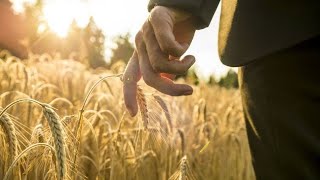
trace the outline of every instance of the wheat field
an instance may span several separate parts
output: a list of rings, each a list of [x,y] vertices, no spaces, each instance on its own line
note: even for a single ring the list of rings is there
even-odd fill
[[[0,179],[36,180],[49,179],[68,180],[66,179],[155,180],[249,180],[255,179],[242,114],[240,95],[237,90],[204,85],[194,86],[194,95],[183,97],[171,97],[159,93],[140,82],[137,96],[140,114],[133,118],[126,111],[123,100],[121,74],[126,66],[121,63],[112,66],[110,70],[102,69],[90,70],[83,63],[72,60],[62,60],[58,57],[52,57],[48,55],[30,55],[29,59],[21,60],[11,55],[6,51],[0,51],[0,58],[0,171]]]

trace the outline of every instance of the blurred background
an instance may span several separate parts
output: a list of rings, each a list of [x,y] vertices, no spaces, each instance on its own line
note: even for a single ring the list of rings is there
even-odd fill
[[[148,15],[147,8],[148,0],[131,1],[127,0],[107,1],[101,0],[0,0],[0,25],[1,29],[0,36],[0,47],[8,49],[18,56],[25,57],[28,53],[39,54],[46,54],[64,59],[74,59],[86,65],[90,68],[109,67],[116,63],[122,62],[126,63],[132,54],[134,46],[133,43],[134,36],[141,26]],[[220,6],[219,6],[210,26],[203,30],[198,31],[190,48],[186,54],[191,54],[195,55],[197,59],[196,63],[183,78],[188,78],[192,83],[196,84],[200,81],[211,84],[218,84],[225,87],[238,87],[236,69],[231,69],[225,66],[220,62],[217,49],[217,35],[219,26]]]
[[[0,108],[15,104],[14,106],[1,112],[5,112],[0,118],[0,179],[7,174],[23,179],[56,179],[75,180],[86,179],[90,180],[103,179],[117,180],[134,179],[144,180],[149,179],[169,180],[180,179],[255,180],[247,138],[236,71],[221,64],[217,52],[217,35],[219,24],[220,6],[209,28],[197,32],[193,42],[187,53],[195,55],[198,61],[187,73],[176,78],[178,83],[187,83],[193,87],[193,95],[180,97],[167,96],[154,90],[140,81],[137,96],[140,114],[131,118],[124,104],[122,90],[123,84],[119,76],[123,71],[134,49],[133,40],[135,35],[148,15],[147,8],[148,0],[11,0],[0,0]],[[46,107],[33,104],[34,100],[45,103]],[[39,143],[43,143],[55,148],[38,147]],[[13,160],[17,163],[11,174],[8,168],[13,166]],[[56,124],[61,124],[52,128],[54,119]]]

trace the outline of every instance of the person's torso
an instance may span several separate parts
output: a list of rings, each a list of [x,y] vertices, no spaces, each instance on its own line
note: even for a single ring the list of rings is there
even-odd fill
[[[222,0],[222,9],[220,21],[219,40],[219,53],[224,64],[231,66],[239,66],[247,64],[255,59],[277,51],[294,45],[302,41],[313,37],[320,34],[320,0],[293,0],[289,1],[273,0]]]

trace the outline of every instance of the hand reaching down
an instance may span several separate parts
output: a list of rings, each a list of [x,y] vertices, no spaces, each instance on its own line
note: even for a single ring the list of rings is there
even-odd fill
[[[138,110],[136,98],[137,90],[137,83],[142,76],[146,84],[165,94],[176,96],[192,94],[193,90],[191,87],[185,84],[175,84],[169,77],[173,75],[183,74],[194,64],[195,60],[194,56],[189,55],[180,60],[179,59],[187,50],[193,38],[196,28],[194,25],[194,18],[186,12],[171,8],[160,6],[156,6],[150,13],[148,18],[137,35],[135,39],[136,48],[130,60],[129,61],[123,76],[124,85],[123,90],[125,104],[131,116],[135,116]]]

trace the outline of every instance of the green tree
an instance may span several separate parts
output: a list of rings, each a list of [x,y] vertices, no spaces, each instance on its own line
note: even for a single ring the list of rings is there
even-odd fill
[[[126,34],[117,36],[114,41],[115,41],[116,47],[111,49],[112,53],[112,55],[110,61],[110,65],[114,64],[115,63],[120,60],[121,60],[127,64],[134,50],[134,48],[132,44],[129,40],[131,36],[130,35],[129,33]]]
[[[227,74],[226,76],[222,77],[218,83],[221,86],[227,88],[238,88],[239,86],[238,82],[238,78],[237,74],[234,70],[230,69]]]
[[[85,48],[87,51],[87,57],[90,67],[95,68],[99,67],[106,66],[106,63],[104,55],[104,47],[105,37],[101,29],[99,29],[94,21],[95,20],[91,17],[89,22],[87,26],[84,30],[84,40]]]
[[[79,60],[83,60],[79,58],[84,58],[85,56],[86,55],[81,55],[82,51],[86,51],[84,45],[83,34],[83,29],[79,27],[75,21],[76,20],[74,20],[71,25],[69,31],[69,33],[65,40],[65,45],[64,49],[61,49],[62,53],[62,56],[67,58],[70,56],[72,56],[72,58],[81,61]]]
[[[188,83],[192,84],[197,85],[200,83],[200,80],[194,68],[190,68],[185,74],[183,74],[176,76],[176,79],[182,78],[183,79]]]
[[[217,84],[217,82],[214,76],[215,75],[211,75],[209,78],[209,79],[207,83],[207,84],[212,86]]]

